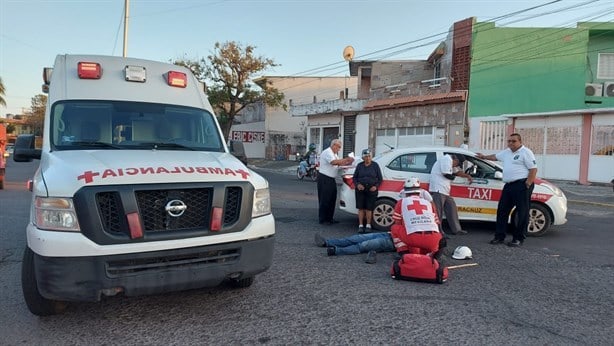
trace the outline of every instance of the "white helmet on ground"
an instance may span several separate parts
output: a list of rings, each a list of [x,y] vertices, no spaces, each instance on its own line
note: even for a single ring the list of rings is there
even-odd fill
[[[466,246],[458,246],[454,251],[452,258],[460,260],[467,259],[471,259],[472,257],[472,252],[470,248]]]
[[[416,177],[411,177],[405,182],[404,186],[404,190],[405,194],[411,194],[420,193],[420,182],[418,178]]]

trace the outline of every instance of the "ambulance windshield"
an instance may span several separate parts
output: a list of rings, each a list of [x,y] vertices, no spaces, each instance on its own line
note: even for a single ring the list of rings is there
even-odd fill
[[[50,137],[53,150],[116,149],[146,149],[173,150],[224,151],[219,131],[213,115],[202,109],[172,105],[119,101],[79,101],[60,101],[53,105],[50,120]]]

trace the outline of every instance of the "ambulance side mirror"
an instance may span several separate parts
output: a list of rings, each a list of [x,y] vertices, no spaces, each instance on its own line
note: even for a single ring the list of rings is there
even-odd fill
[[[30,162],[34,159],[40,159],[42,151],[39,149],[35,149],[35,136],[32,134],[22,134],[17,137],[15,144],[13,155],[13,160],[16,162]]]
[[[240,160],[243,164],[247,165],[248,161],[245,152],[243,142],[234,140],[229,141],[229,147],[230,153]]]

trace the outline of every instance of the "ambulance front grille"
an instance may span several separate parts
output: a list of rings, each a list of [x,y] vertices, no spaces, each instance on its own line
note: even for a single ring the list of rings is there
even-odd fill
[[[193,188],[189,189],[149,190],[141,190],[133,191],[144,232],[151,232],[185,230],[208,230],[210,221],[214,188]],[[116,191],[96,192],[96,200],[98,211],[104,232],[128,234],[126,216],[120,193]],[[242,187],[224,187],[223,227],[231,226],[239,221],[243,194]],[[173,216],[164,209],[171,200],[179,200],[187,207],[181,216]]]

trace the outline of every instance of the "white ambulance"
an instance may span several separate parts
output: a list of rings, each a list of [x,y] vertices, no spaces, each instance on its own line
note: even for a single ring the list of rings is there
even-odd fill
[[[242,163],[230,153],[202,86],[188,69],[170,64],[137,59],[104,56],[58,55],[53,69],[45,69],[43,90],[48,91],[42,149],[34,149],[34,136],[28,135],[18,137],[13,160],[25,162],[40,158],[40,165],[32,181],[33,198],[22,269],[22,286],[26,303],[32,313],[43,316],[61,312],[68,301],[99,301],[102,296],[124,295],[131,296],[215,286],[227,281],[237,287],[250,287],[256,275],[268,269],[272,263],[275,228],[271,207],[268,182]]]

